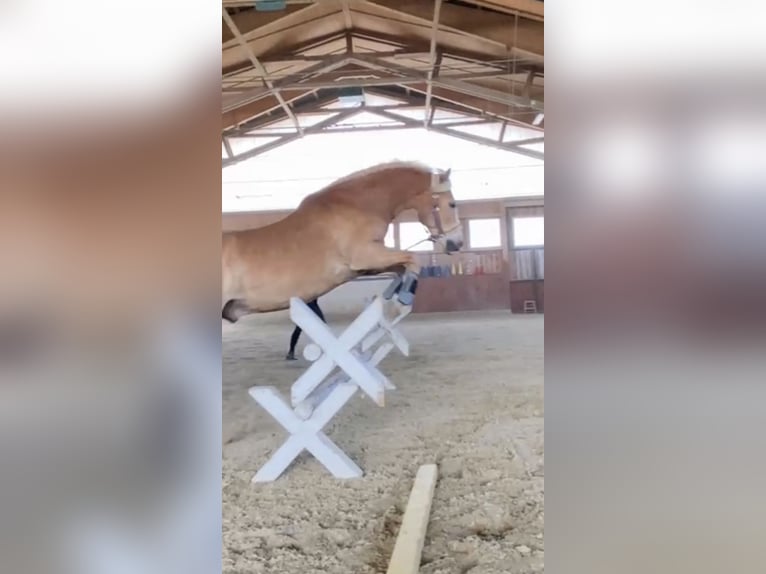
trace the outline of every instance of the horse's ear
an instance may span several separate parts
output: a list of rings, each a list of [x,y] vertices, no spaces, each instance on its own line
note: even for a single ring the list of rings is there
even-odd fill
[[[450,177],[451,169],[452,168],[448,168],[442,175],[440,179],[442,180],[440,181],[448,181]]]

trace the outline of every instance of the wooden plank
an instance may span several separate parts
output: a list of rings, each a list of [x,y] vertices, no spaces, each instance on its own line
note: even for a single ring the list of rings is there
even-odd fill
[[[424,544],[438,472],[437,466],[433,464],[421,465],[418,470],[388,568],[386,574],[417,574],[420,567],[422,549]]]

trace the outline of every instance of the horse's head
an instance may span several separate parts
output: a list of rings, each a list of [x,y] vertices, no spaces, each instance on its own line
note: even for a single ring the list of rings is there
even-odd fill
[[[451,169],[444,171],[439,171],[432,173],[429,188],[418,197],[416,208],[420,222],[427,227],[431,235],[430,239],[448,253],[459,251],[464,243],[462,225],[459,219],[457,207],[451,189],[450,175]]]

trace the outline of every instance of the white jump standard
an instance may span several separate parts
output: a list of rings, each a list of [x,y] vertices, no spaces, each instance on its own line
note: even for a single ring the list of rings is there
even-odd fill
[[[405,355],[409,355],[409,344],[395,326],[411,311],[407,307],[390,323],[383,315],[383,300],[377,296],[338,338],[301,299],[292,298],[290,302],[290,317],[313,342],[304,348],[304,357],[314,363],[293,383],[291,391],[291,404],[287,402],[273,386],[254,386],[249,389],[250,395],[290,433],[289,437],[254,476],[253,482],[270,482],[276,480],[305,448],[337,478],[359,478],[364,472],[336,445],[322,432],[323,428],[360,389],[379,406],[384,406],[385,390],[396,388],[376,367],[395,346]],[[338,366],[340,373],[332,375]]]

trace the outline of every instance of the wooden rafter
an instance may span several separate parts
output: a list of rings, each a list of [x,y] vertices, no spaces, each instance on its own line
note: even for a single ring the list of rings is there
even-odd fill
[[[295,132],[284,137],[300,137],[301,133],[318,133],[329,127],[334,131],[355,129],[321,121],[309,131],[301,127],[299,113],[328,113],[320,108],[337,99],[339,88],[359,87],[366,91],[400,99],[400,106],[413,106],[423,111],[419,126],[429,128],[436,109],[454,110],[479,122],[501,122],[501,134],[492,143],[504,149],[514,146],[531,157],[542,157],[542,153],[518,147],[538,143],[539,138],[528,137],[523,142],[503,142],[506,126],[520,126],[541,134],[545,123],[534,125],[535,118],[543,112],[543,3],[537,0],[487,0],[452,3],[447,0],[416,1],[402,0],[287,0],[287,8],[278,12],[259,12],[251,2],[223,0],[224,6],[238,6],[230,13],[224,8],[223,122],[224,144],[230,163],[242,159],[232,154],[228,138],[246,137],[273,122],[291,120]],[[434,131],[473,141],[478,137],[436,123]],[[382,113],[397,113],[392,108],[376,106]],[[404,125],[410,128],[415,120],[404,118]],[[259,153],[271,148],[258,147]]]

